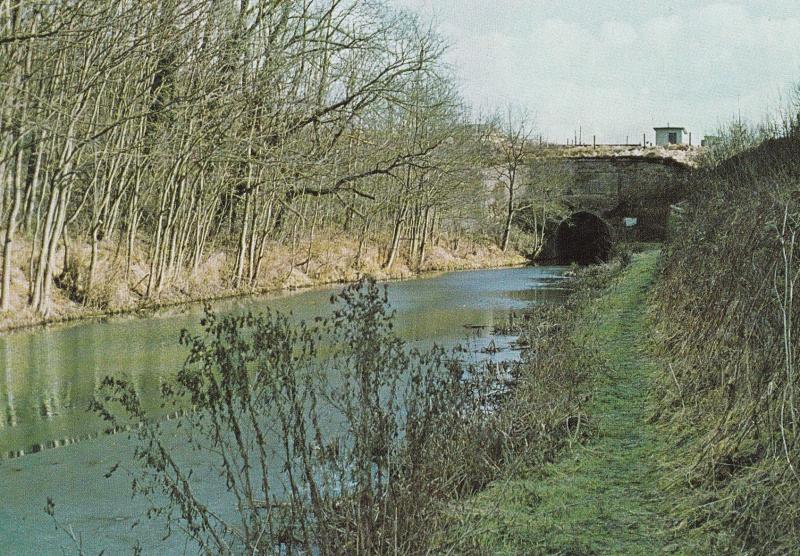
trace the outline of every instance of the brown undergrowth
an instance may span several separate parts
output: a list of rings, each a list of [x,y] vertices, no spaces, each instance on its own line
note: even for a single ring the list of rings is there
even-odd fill
[[[62,261],[61,270],[56,278],[51,313],[45,318],[26,304],[29,287],[27,264],[30,256],[30,246],[20,239],[16,248],[11,280],[11,309],[0,315],[0,331],[30,326],[112,314],[145,311],[184,303],[329,284],[353,282],[366,275],[381,280],[406,279],[422,273],[520,265],[527,261],[518,250],[512,249],[505,253],[488,240],[439,241],[430,247],[422,264],[410,261],[401,255],[391,268],[384,268],[384,255],[376,245],[368,243],[359,251],[359,243],[350,237],[317,237],[310,248],[307,242],[292,251],[291,247],[278,242],[269,245],[261,265],[262,271],[252,284],[236,286],[232,279],[235,259],[221,250],[209,254],[196,269],[176,277],[159,292],[145,296],[149,268],[141,248],[134,249],[130,271],[125,270],[124,254],[109,248],[100,250],[90,295],[84,293],[90,262],[89,246],[72,245],[66,254],[61,249],[57,258]]]

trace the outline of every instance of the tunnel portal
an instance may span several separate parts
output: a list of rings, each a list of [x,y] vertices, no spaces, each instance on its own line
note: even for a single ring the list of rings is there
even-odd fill
[[[560,223],[557,229],[555,246],[558,259],[560,264],[570,264],[574,262],[581,265],[586,265],[605,262],[610,258],[612,243],[611,231],[608,225],[598,216],[590,212],[581,211],[573,214]]]

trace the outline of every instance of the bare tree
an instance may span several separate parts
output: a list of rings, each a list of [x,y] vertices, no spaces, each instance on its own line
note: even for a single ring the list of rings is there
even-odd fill
[[[521,193],[523,189],[523,183],[525,166],[530,158],[531,139],[533,132],[528,115],[509,107],[498,135],[494,135],[491,139],[497,150],[497,160],[495,168],[497,182],[505,190],[505,213],[500,242],[500,247],[504,252],[508,249],[514,218],[517,212],[529,206],[527,203],[520,204]]]
[[[232,288],[258,287],[272,245],[292,250],[290,265],[308,271],[314,244],[322,237],[340,233],[358,242],[357,265],[369,244],[381,246],[386,268],[403,256],[411,266],[422,266],[431,241],[447,234],[466,234],[464,190],[480,194],[476,140],[452,81],[441,65],[442,40],[410,16],[368,0],[168,0],[157,4],[123,0],[79,0],[45,4],[24,0],[0,0],[0,233],[4,234],[0,309],[11,309],[12,274],[20,268],[27,282],[29,307],[47,316],[55,286],[76,302],[101,307],[108,303],[110,274],[146,301],[183,287],[188,277],[198,274],[211,251],[226,255],[224,273]],[[26,268],[14,264],[16,244],[30,245]],[[487,204],[475,202],[483,215]]]

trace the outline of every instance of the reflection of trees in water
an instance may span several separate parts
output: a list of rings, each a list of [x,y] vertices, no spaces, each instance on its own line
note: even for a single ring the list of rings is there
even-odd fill
[[[161,378],[151,371],[174,367],[178,361],[172,352],[165,355],[159,350],[130,350],[122,352],[115,350],[109,344],[115,331],[103,331],[100,327],[91,325],[8,338],[0,342],[2,369],[0,376],[0,410],[5,416],[3,426],[15,425],[19,422],[41,421],[73,413],[87,413],[88,403],[105,375],[124,375],[145,399],[157,396]]]
[[[0,422],[0,428],[15,427],[18,421],[17,415],[16,398],[14,390],[12,387],[12,370],[13,366],[11,358],[11,351],[6,341],[0,341],[0,353],[2,358],[3,370],[0,381],[0,406],[2,409],[3,418]]]
[[[33,444],[54,447],[90,437],[103,429],[101,419],[85,410],[104,377],[110,375],[128,380],[141,400],[147,413],[154,418],[164,419],[164,411],[159,406],[161,384],[179,369],[187,351],[177,344],[178,330],[183,327],[191,328],[199,319],[193,314],[188,316],[116,321],[45,329],[0,338],[0,451],[23,450],[29,453]],[[398,318],[394,321],[396,334],[408,340],[420,341],[420,348],[434,342],[450,346],[462,342],[470,331],[464,325],[480,326],[478,338],[469,340],[467,346],[473,354],[485,348],[493,326],[507,319],[508,307],[517,305],[519,301],[547,302],[550,295],[544,288],[554,280],[547,271],[515,270],[458,273],[395,284],[390,287],[390,297],[398,311]],[[294,312],[296,318],[312,318],[331,294],[329,290],[270,300],[266,305]],[[264,308],[265,299],[248,299],[223,304],[225,312],[241,313],[247,308]],[[563,296],[563,291],[554,290],[556,302]]]
[[[39,373],[36,389],[30,392],[30,401],[35,402],[39,417],[47,419],[60,415],[64,406],[62,402],[63,386],[66,382],[64,376],[68,371],[62,359],[66,346],[62,345],[57,336],[53,334],[44,334],[41,338],[41,346],[37,351],[42,359],[42,363],[36,366]]]

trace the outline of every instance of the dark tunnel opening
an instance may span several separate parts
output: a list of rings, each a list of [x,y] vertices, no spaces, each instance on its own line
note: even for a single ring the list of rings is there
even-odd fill
[[[589,212],[576,212],[560,223],[557,230],[555,247],[560,264],[569,264],[574,262],[583,265],[605,262],[609,259],[612,245],[611,231],[608,225],[599,217]]]

